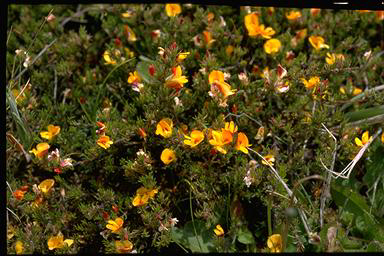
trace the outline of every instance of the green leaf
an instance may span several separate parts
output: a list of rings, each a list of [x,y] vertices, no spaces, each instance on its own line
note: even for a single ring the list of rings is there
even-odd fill
[[[357,111],[351,112],[346,113],[345,116],[348,120],[348,121],[352,122],[360,120],[365,119],[376,116],[384,114],[384,106],[377,106],[379,107],[374,107]]]
[[[152,79],[150,74],[149,71],[149,66],[155,62],[143,56],[141,56],[138,58],[142,60],[138,63],[136,68],[140,76],[146,83],[150,83]]]
[[[192,221],[186,223],[183,228],[172,228],[171,233],[171,237],[173,241],[180,244],[189,249],[193,252],[214,252],[215,248],[213,243],[213,239],[214,235],[213,229],[207,229],[205,226],[205,222],[197,220],[194,220],[194,226]],[[194,227],[195,226],[197,237],[195,234]]]
[[[237,239],[240,243],[247,244],[251,244],[255,243],[252,233],[247,229],[248,230],[243,230],[239,231],[239,233],[237,235]]]

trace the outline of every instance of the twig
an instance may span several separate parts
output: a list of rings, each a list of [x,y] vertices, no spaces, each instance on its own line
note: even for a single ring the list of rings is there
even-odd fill
[[[8,211],[10,211],[17,219],[21,224],[21,221],[19,217],[11,210],[7,207],[6,207]]]
[[[328,198],[330,198],[330,186],[332,177],[331,173],[327,172],[326,175],[326,181],[324,187],[323,185],[323,189],[320,200],[320,226],[322,229],[323,225],[323,216],[326,200]],[[326,126],[322,123],[322,125],[325,129],[328,132],[335,142],[335,146],[333,152],[333,156],[331,165],[330,170],[333,171],[336,158],[337,148],[337,140],[332,133],[328,130]]]
[[[15,101],[19,98],[19,96],[23,94],[24,91],[29,84],[30,78],[29,78],[25,85],[23,87],[19,94],[16,96]]]
[[[360,120],[353,122],[347,123],[346,122],[345,127],[354,127],[362,125],[370,125],[379,123],[383,123],[384,121],[384,114],[380,114],[382,115],[377,115],[372,117]],[[329,129],[331,130],[337,130],[341,128],[341,125],[336,126]]]
[[[10,190],[13,196],[13,191],[9,183],[8,182],[8,181],[5,182],[7,183],[9,190],[10,188]]]
[[[37,59],[41,57],[43,53],[47,50],[56,42],[57,38],[55,38],[50,44],[45,46],[39,53],[32,61],[30,65],[33,65],[37,60]],[[16,80],[27,71],[28,68],[24,68],[16,77],[14,80]]]
[[[340,110],[342,111],[347,108],[355,102],[371,93],[375,91],[379,91],[384,90],[384,84],[383,84],[370,89],[366,90],[362,93],[354,97],[348,102],[343,105]]]
[[[245,113],[237,114],[229,113],[223,118],[225,119],[230,116],[235,116],[236,118],[240,118],[241,116],[245,116],[249,118],[251,120],[258,124],[260,126],[262,126],[262,124],[258,121],[254,119]]]
[[[9,34],[7,38],[6,45],[7,46],[8,46],[8,42],[10,38],[12,31],[13,27],[13,23],[10,28]]]
[[[296,197],[294,196],[292,191],[280,176],[273,166],[267,161],[264,157],[254,150],[248,147],[248,150],[252,151],[265,161],[274,175],[283,186],[287,192],[289,197],[293,196],[293,199],[294,203],[297,203],[298,201]],[[305,214],[302,210],[298,208],[298,212],[303,223],[305,229],[309,237],[311,237],[312,233],[308,225],[308,223],[307,218]],[[248,155],[254,160],[253,158],[249,153]]]
[[[57,72],[55,68],[54,71],[54,93],[53,98],[54,102],[56,102],[57,90],[57,82],[58,84],[57,77]]]

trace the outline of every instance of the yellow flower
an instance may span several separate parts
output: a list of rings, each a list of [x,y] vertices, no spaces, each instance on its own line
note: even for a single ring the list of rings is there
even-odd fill
[[[212,46],[210,45],[216,40],[212,39],[212,35],[211,32],[207,31],[203,31],[203,33],[204,41],[207,46],[208,47]]]
[[[168,88],[173,88],[177,90],[181,89],[184,86],[182,85],[188,82],[188,78],[187,80],[186,76],[182,76],[182,71],[180,66],[178,66],[173,68],[172,67],[172,71],[173,75],[170,77],[166,79],[165,86],[170,87]]]
[[[274,38],[272,39],[267,40],[265,44],[264,45],[264,49],[267,54],[277,53],[280,50],[281,46],[281,42],[277,39]]]
[[[214,233],[218,236],[222,236],[224,235],[224,231],[220,224],[216,225],[216,226],[214,230]]]
[[[133,16],[133,12],[131,11],[127,11],[121,14],[122,19],[123,18],[129,18]]]
[[[207,18],[208,22],[211,22],[214,18],[215,17],[214,13],[210,12],[207,14]]]
[[[176,161],[176,156],[174,151],[170,149],[167,148],[163,150],[161,154],[161,159],[163,163],[167,165],[174,161]]]
[[[24,249],[23,244],[21,241],[16,241],[15,244],[15,248],[16,254],[20,254],[22,253]]]
[[[112,65],[116,64],[116,61],[115,60],[111,58],[111,55],[109,51],[107,50],[103,53],[103,57],[107,65],[108,64],[112,64]]]
[[[164,138],[168,138],[171,137],[172,133],[172,130],[173,124],[172,120],[168,118],[164,118],[157,124],[157,128],[155,133],[156,135],[160,135],[164,137]]]
[[[286,18],[289,20],[296,20],[300,18],[301,16],[301,12],[299,11],[291,11],[288,13],[286,13]]]
[[[120,253],[127,253],[131,252],[133,248],[133,243],[128,240],[123,240],[119,241],[115,241],[115,243],[116,251]]]
[[[140,206],[145,205],[148,201],[148,200],[153,198],[158,192],[158,189],[148,189],[144,187],[141,187],[136,191],[136,195],[132,203],[134,207],[135,206]]]
[[[359,87],[354,87],[352,94],[354,96],[358,95],[358,94],[362,93],[362,89],[358,88]]]
[[[244,22],[247,30],[250,37],[255,37],[259,35],[260,35],[264,38],[268,39],[272,38],[270,37],[275,34],[275,31],[270,27],[264,28],[266,27],[262,24],[259,25],[258,17],[256,13],[252,13],[247,15],[244,17]]]
[[[274,234],[270,236],[267,241],[267,245],[270,250],[270,252],[281,252],[282,250],[282,238],[280,234]]]
[[[13,238],[15,234],[15,228],[11,225],[9,224],[7,228],[7,240],[9,240]]]
[[[128,79],[128,83],[132,84],[136,83],[140,83],[141,82],[141,78],[136,70],[135,72],[134,70],[134,73],[130,72]]]
[[[181,13],[181,6],[178,4],[167,4],[165,5],[166,11],[167,16],[171,17],[175,17],[177,15]]]
[[[384,132],[382,132],[381,140],[383,144],[384,142]]]
[[[305,78],[301,78],[302,83],[304,84],[307,89],[314,89],[312,88],[317,87],[320,82],[320,77],[316,76],[311,77],[308,81]]]
[[[49,250],[59,249],[63,247],[64,247],[65,244],[69,246],[70,246],[73,244],[74,240],[70,239],[65,239],[64,241],[64,237],[60,231],[59,234],[57,236],[53,236],[49,238],[48,242],[47,242]]]
[[[180,52],[182,53],[178,54],[177,59],[178,62],[180,62],[184,60],[186,57],[187,59],[187,56],[191,53],[189,52]]]
[[[309,39],[310,44],[317,50],[318,50],[322,48],[329,48],[329,46],[328,45],[324,43],[324,38],[320,36],[310,36]]]
[[[356,137],[355,140],[356,145],[360,147],[362,147],[369,142],[372,138],[372,136],[369,136],[369,131],[367,131],[363,133],[361,141],[360,139]]]
[[[49,144],[44,142],[45,143],[39,143],[36,147],[36,149],[32,149],[31,151],[28,152],[32,153],[40,159],[41,159],[48,153],[48,149],[50,148]]]
[[[327,55],[326,60],[327,64],[332,65],[336,62],[336,59],[344,60],[345,59],[343,54],[336,54],[332,53],[332,54],[328,52]]]
[[[127,38],[128,41],[133,42],[137,40],[136,36],[134,32],[128,25],[124,25],[124,33]]]
[[[238,134],[236,143],[235,148],[237,150],[239,150],[246,154],[248,154],[248,150],[247,147],[248,147],[252,146],[250,145],[247,137],[244,133],[240,132]]]
[[[197,130],[193,130],[190,135],[191,136],[183,136],[187,139],[185,141],[184,139],[184,144],[191,146],[192,148],[196,146],[202,142],[204,138],[204,133],[201,131]]]
[[[119,217],[114,220],[108,220],[108,225],[107,223],[106,228],[112,231],[112,233],[118,233],[121,229],[124,223],[123,219]]]
[[[20,93],[18,89],[12,89],[12,93],[15,98],[17,104],[21,103],[26,97],[24,91],[23,94],[20,94]]]
[[[262,160],[262,164],[267,165],[268,165],[268,163],[272,166],[274,165],[275,159],[274,155],[270,154],[269,154],[265,156],[264,157],[266,161]]]
[[[227,46],[225,51],[226,51],[227,56],[230,56],[233,52],[234,51],[234,47],[232,45],[228,45],[230,46]]]
[[[208,79],[210,85],[218,89],[225,99],[226,98],[236,92],[236,88],[232,90],[230,85],[224,81],[224,73],[220,71],[216,70],[213,70],[209,75]],[[211,90],[212,92],[212,88],[211,86]]]
[[[228,131],[232,133],[233,135],[236,131],[237,133],[238,127],[233,123],[235,122],[231,121],[229,122],[225,122],[225,128],[223,128],[223,129]]]
[[[109,136],[103,135],[101,136],[100,136],[97,142],[97,144],[101,147],[105,149],[108,149],[113,142],[114,141],[110,140]]]
[[[40,132],[40,136],[45,139],[51,140],[53,137],[60,133],[60,126],[48,125],[48,131],[46,131]]]
[[[228,153],[227,152],[223,147],[225,145],[232,142],[232,133],[226,130],[218,131],[212,130],[211,136],[212,135],[211,139],[209,141],[210,144],[214,146],[215,149],[224,154]]]
[[[46,193],[48,193],[55,183],[56,182],[52,179],[45,179],[45,180],[41,182],[38,186],[38,188],[41,192]]]

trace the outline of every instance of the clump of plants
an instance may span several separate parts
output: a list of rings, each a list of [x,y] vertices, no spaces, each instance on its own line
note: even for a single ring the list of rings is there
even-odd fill
[[[189,4],[93,4],[89,5],[9,5],[6,48],[6,184],[7,252],[12,253],[131,253],[159,252],[172,253],[195,252],[375,252],[384,250],[384,157],[384,112],[383,11],[305,9],[247,6],[205,6]]]

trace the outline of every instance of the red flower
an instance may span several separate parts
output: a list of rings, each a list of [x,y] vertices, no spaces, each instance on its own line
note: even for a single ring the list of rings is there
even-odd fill
[[[121,46],[121,42],[120,38],[116,37],[118,38],[115,38],[115,45],[117,46]]]
[[[156,69],[155,71],[155,67],[152,63],[149,67],[149,72],[151,76],[154,76]]]
[[[61,174],[62,172],[61,168],[56,167],[55,169],[54,167],[54,172],[58,174]]]

